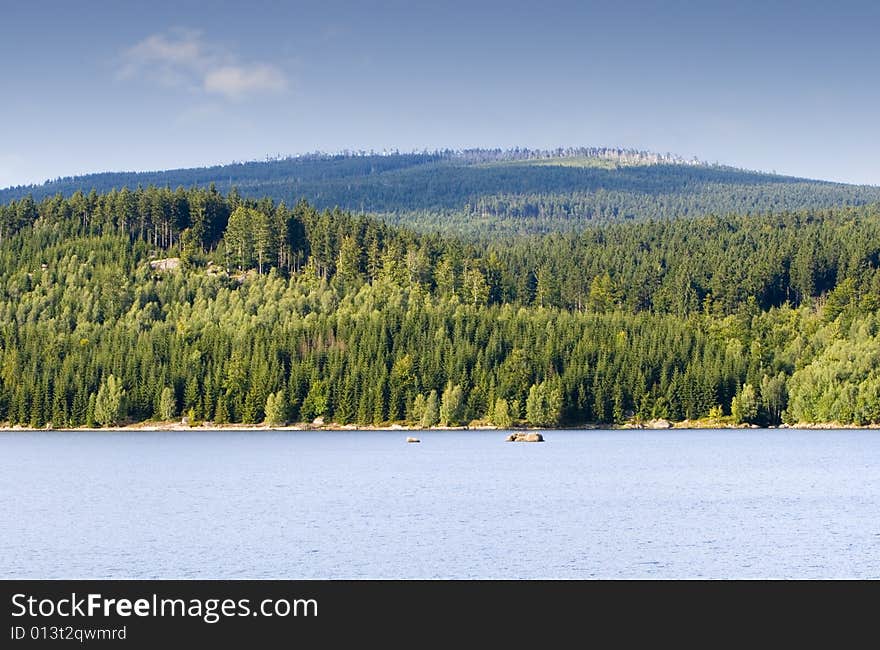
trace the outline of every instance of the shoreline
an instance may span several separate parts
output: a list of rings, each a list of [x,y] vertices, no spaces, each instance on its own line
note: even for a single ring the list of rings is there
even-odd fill
[[[237,431],[435,431],[591,431],[645,431],[742,429],[757,430],[783,430],[787,429],[802,430],[867,430],[880,429],[880,424],[857,425],[832,422],[783,424],[776,426],[761,426],[753,424],[734,424],[721,422],[698,421],[630,423],[620,425],[610,424],[584,423],[576,425],[549,427],[515,426],[504,428],[489,424],[478,424],[455,426],[435,426],[426,428],[419,425],[393,423],[378,425],[364,425],[328,423],[315,424],[300,423],[272,426],[264,424],[224,424],[204,423],[193,426],[179,421],[167,422],[146,421],[110,427],[50,427],[37,428],[21,425],[0,424],[0,432],[45,432],[49,431],[82,432],[118,432],[202,431],[206,432]]]

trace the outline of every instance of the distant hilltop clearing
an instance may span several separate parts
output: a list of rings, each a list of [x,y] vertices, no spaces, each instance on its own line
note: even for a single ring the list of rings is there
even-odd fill
[[[706,163],[696,158],[688,159],[672,153],[660,153],[629,148],[595,147],[561,147],[553,149],[534,149],[524,148],[502,149],[483,149],[441,150],[433,153],[446,159],[474,163],[482,163],[512,161],[552,161],[557,160],[563,163],[568,160],[582,158],[610,161],[623,165],[663,164],[706,165]],[[344,152],[344,155],[358,155],[362,156],[375,155],[375,152]],[[383,152],[385,156],[393,152]],[[328,156],[333,157],[328,154],[316,154]]]
[[[272,162],[298,160],[331,160],[343,158],[359,158],[379,156],[425,156],[440,160],[456,160],[461,162],[474,163],[581,158],[591,158],[614,161],[623,164],[665,164],[708,165],[696,157],[688,159],[673,153],[661,153],[631,148],[609,147],[561,147],[548,149],[517,148],[482,148],[418,150],[402,153],[399,149],[367,150],[354,150],[346,149],[333,153],[318,151],[293,155],[268,155],[264,160],[251,162]],[[234,161],[230,164],[248,164]]]
[[[753,214],[866,205],[880,202],[880,187],[843,184],[740,169],[664,153],[605,147],[575,147],[544,150],[522,148],[443,150],[404,153],[397,151],[346,151],[334,154],[316,153],[207,167],[147,172],[109,172],[57,179],[38,185],[0,189],[0,204],[31,196],[37,201],[47,196],[98,193],[129,187],[212,187],[224,195],[234,190],[242,196],[292,205],[303,198],[318,207],[378,215],[387,221],[423,230],[451,231],[473,237],[531,234],[578,230],[594,224],[701,216],[709,214]]]
[[[200,169],[207,170],[218,170],[257,165],[268,165],[273,163],[337,161],[355,158],[393,157],[420,158],[426,161],[446,160],[472,164],[512,161],[558,161],[562,163],[579,158],[609,161],[622,165],[676,164],[683,165],[709,165],[695,157],[689,159],[670,152],[662,153],[630,148],[608,147],[561,147],[550,149],[536,149],[515,147],[507,149],[497,148],[439,149],[402,152],[398,149],[368,150],[353,150],[347,149],[337,152],[318,151],[289,155],[276,154],[267,156],[262,160],[240,161],[234,160],[229,163],[195,168],[180,168],[172,170],[101,172],[48,179],[41,184],[20,185],[0,189],[3,194],[18,191],[39,192],[42,187],[70,184],[79,185],[80,190],[92,179],[108,176],[152,177],[158,175],[175,175]]]

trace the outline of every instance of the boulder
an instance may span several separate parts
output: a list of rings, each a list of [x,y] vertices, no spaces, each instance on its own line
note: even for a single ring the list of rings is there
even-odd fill
[[[152,270],[163,271],[167,271],[177,269],[180,265],[180,258],[172,257],[174,258],[168,258],[151,261],[150,266]]]
[[[534,432],[528,433],[510,433],[505,440],[509,442],[545,442],[542,434]]]
[[[661,418],[659,419],[654,419],[647,423],[647,428],[654,429],[668,429],[672,427],[672,424],[666,419]]]
[[[420,439],[419,438],[411,437],[407,437],[406,440],[407,443],[420,443]]]

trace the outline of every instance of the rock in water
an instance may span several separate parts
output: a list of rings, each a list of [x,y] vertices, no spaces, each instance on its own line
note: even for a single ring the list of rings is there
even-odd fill
[[[420,443],[420,439],[419,438],[411,437],[407,437],[406,442],[409,443]]]
[[[543,434],[533,432],[531,433],[510,433],[505,440],[509,442],[544,442]]]

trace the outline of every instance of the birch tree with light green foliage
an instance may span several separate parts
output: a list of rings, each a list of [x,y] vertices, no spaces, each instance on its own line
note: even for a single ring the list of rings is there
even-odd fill
[[[125,392],[120,381],[111,373],[100,386],[95,400],[94,413],[94,418],[97,423],[104,427],[117,424],[122,414],[122,410],[123,400]]]
[[[880,423],[880,337],[872,336],[869,329],[861,328],[851,334],[851,340],[835,340],[810,364],[794,372],[788,383],[790,394],[786,416],[789,422],[838,422],[864,425]]]
[[[738,394],[732,399],[731,406],[731,415],[736,423],[754,423],[758,416],[758,401],[754,387],[750,384],[744,384]]]
[[[786,377],[784,373],[780,372],[775,376],[771,377],[764,375],[761,382],[761,403],[767,414],[768,422],[773,425],[778,425],[782,420],[782,414],[787,404],[788,394],[786,384]]]
[[[561,416],[562,402],[561,392],[558,382],[545,381],[531,385],[526,403],[526,419],[532,426],[554,426],[558,424]]]
[[[492,423],[496,426],[502,429],[507,429],[511,427],[513,423],[513,419],[510,413],[508,402],[502,398],[497,398],[494,407],[492,414]]]
[[[456,426],[460,424],[463,418],[464,401],[462,389],[460,385],[453,385],[450,380],[443,392],[439,411],[439,417],[440,423],[444,426]]]
[[[271,426],[277,426],[286,424],[287,418],[287,407],[283,391],[279,391],[269,394],[266,401],[265,408],[265,423]]]
[[[435,426],[440,420],[439,402],[437,392],[436,390],[432,390],[425,402],[424,411],[419,424],[424,428],[429,428]]]

